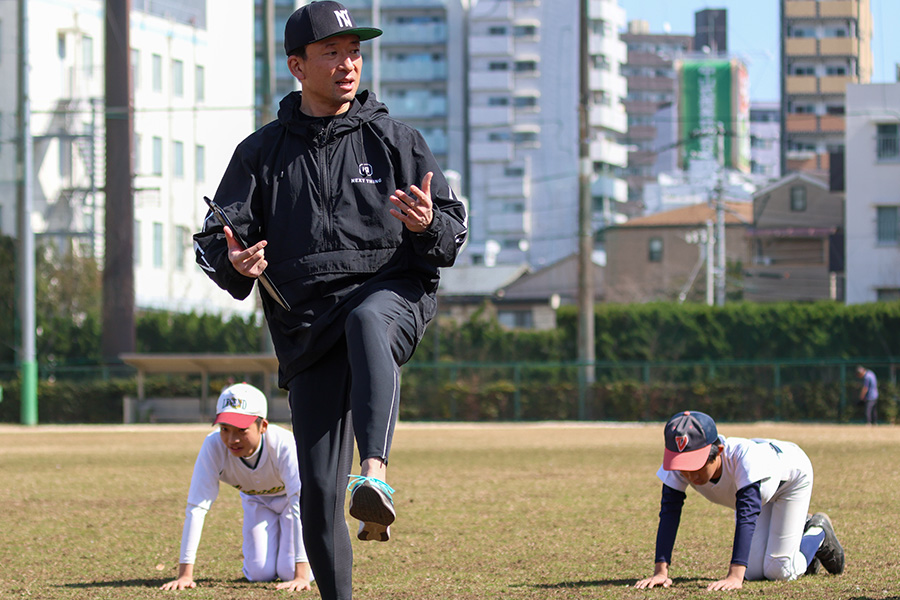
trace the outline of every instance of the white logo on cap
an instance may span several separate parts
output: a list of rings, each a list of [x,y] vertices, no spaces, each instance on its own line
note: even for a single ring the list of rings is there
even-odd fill
[[[337,19],[339,26],[344,27],[352,27],[352,23],[348,9],[340,10],[333,11]]]

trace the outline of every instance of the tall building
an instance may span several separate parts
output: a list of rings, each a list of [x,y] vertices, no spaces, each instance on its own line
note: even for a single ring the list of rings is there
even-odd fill
[[[709,53],[714,56],[728,53],[727,38],[727,9],[705,9],[695,12],[695,24],[694,47],[699,51],[705,52],[705,48],[709,48]]]
[[[461,260],[477,264],[526,262],[534,266],[547,265],[578,251],[579,162],[579,3],[574,0],[481,0],[469,10],[468,82],[470,97],[469,120],[470,240]],[[619,68],[626,58],[626,49],[618,34],[626,16],[616,0],[594,0],[589,3],[589,111],[590,161],[595,230],[613,221],[621,202],[627,201],[627,184],[618,176],[628,157],[618,140],[628,127],[623,102],[627,86]]]
[[[900,118],[896,109],[900,104],[900,83],[889,84],[851,85],[847,86],[846,159],[846,202],[845,206],[846,238],[846,300],[848,304],[881,301],[900,301],[900,185]]]
[[[254,0],[254,64],[255,86],[256,126],[259,127],[276,117],[280,100],[286,95],[298,88],[298,83],[288,68],[283,46],[285,25],[288,18],[300,5],[306,3],[299,0]],[[266,42],[271,37],[273,61],[272,67],[268,66],[266,47]],[[270,19],[272,24],[267,28]]]
[[[461,0],[342,0],[360,26],[376,26],[384,31],[383,35],[363,44],[364,69],[360,88],[374,91],[378,99],[386,104],[391,115],[421,131],[442,169],[465,173],[465,129],[466,107],[465,72],[465,16]]]
[[[793,171],[811,171],[827,175],[829,168],[829,153],[843,150],[845,125],[845,91],[849,83],[868,83],[871,78],[873,61],[871,48],[873,27],[869,0],[781,0],[781,34],[782,146],[781,169],[783,175]]]
[[[674,62],[691,52],[694,40],[690,35],[650,33],[648,22],[634,19],[628,23],[628,30],[620,36],[627,48],[627,62],[622,67],[622,72],[627,79],[627,93],[625,104],[628,117],[628,131],[621,141],[628,148],[628,164],[625,173],[628,189],[630,211],[639,215],[643,208],[642,201],[644,184],[656,182],[658,171],[656,167],[659,144],[656,120],[665,117],[657,114],[661,108],[675,102],[676,88]]]
[[[199,229],[207,209],[201,197],[212,195],[237,143],[253,129],[252,0],[235,0],[226,7],[200,0],[169,2],[133,0],[130,18],[130,32],[134,117],[133,155],[134,223],[119,223],[119,227],[134,227],[135,300],[139,309],[254,311],[253,303],[237,304],[200,273],[194,262],[191,234]],[[104,3],[100,0],[29,0],[27,61],[30,66],[31,129],[34,153],[34,210],[30,220],[38,246],[52,244],[65,251],[93,256],[103,263],[105,207]],[[0,86],[0,229],[4,235],[16,235],[17,189],[22,182],[16,163],[16,84]],[[0,62],[0,80],[16,83],[16,54],[6,50],[18,48],[17,3],[0,1],[0,33],[4,53]]]
[[[781,109],[778,102],[752,102],[750,106],[750,171],[764,187],[769,182],[780,178],[780,163],[781,151],[780,137],[781,129],[780,125]]]

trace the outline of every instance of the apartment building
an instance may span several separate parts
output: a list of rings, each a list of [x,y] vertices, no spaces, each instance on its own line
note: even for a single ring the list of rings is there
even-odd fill
[[[847,85],[846,162],[846,301],[851,304],[867,302],[900,300],[900,184],[900,119],[897,108],[900,104],[900,83],[889,84]]]
[[[645,208],[642,204],[644,185],[656,182],[659,171],[657,161],[660,139],[657,125],[658,119],[674,119],[671,110],[667,116],[657,114],[663,106],[671,106],[676,100],[676,83],[674,62],[692,52],[694,38],[687,34],[651,33],[647,21],[634,20],[629,22],[627,32],[620,35],[627,48],[627,61],[621,69],[626,78],[628,91],[625,106],[628,117],[628,130],[622,141],[628,150],[628,163],[625,173],[628,189],[629,205],[635,207],[634,212],[638,214]],[[671,127],[672,122],[662,124]]]
[[[460,260],[470,263],[527,263],[537,268],[552,263],[577,251],[579,191],[579,3],[573,0],[481,0],[470,9],[468,25],[469,152],[470,242]],[[626,151],[618,140],[628,127],[624,106],[627,84],[619,69],[626,58],[626,49],[617,32],[625,25],[625,13],[615,0],[591,0],[588,4],[589,28],[588,54],[590,87],[589,130],[591,182],[595,230],[613,221],[620,205],[627,200],[627,184],[618,174],[627,161]]]
[[[770,182],[780,178],[781,138],[781,108],[778,102],[752,102],[750,106],[750,172],[762,188]]]
[[[343,4],[350,10],[358,24],[383,29],[384,35],[363,44],[364,68],[360,88],[374,91],[378,99],[386,104],[391,115],[420,130],[442,169],[463,173],[466,168],[465,128],[466,110],[465,75],[465,15],[461,0],[344,0]]]
[[[873,26],[869,0],[781,0],[781,35],[782,145],[781,174],[796,171],[811,171],[826,175],[829,170],[829,153],[843,150],[845,127],[845,94],[849,83],[869,83],[872,73],[872,53],[871,49]]]
[[[130,33],[134,116],[133,167],[135,222],[117,225],[134,228],[135,299],[138,308],[252,313],[255,303],[237,303],[203,276],[194,263],[191,234],[199,229],[207,209],[201,196],[212,195],[237,143],[253,130],[253,1],[234,0],[225,7],[202,0],[171,2],[133,0]],[[34,152],[34,212],[30,219],[38,245],[49,244],[104,260],[104,180],[105,170],[104,41],[105,4],[99,0],[29,0],[29,47],[31,118]],[[16,189],[20,182],[16,166],[16,85],[0,86],[0,229],[4,235],[16,235]],[[0,38],[3,42],[0,77],[5,82],[16,82],[16,54],[6,50],[17,48],[17,2],[1,2],[0,7]]]
[[[286,21],[297,8],[306,2],[299,0],[254,0],[254,63],[256,119],[255,123],[257,128],[276,117],[280,100],[289,93],[299,88],[298,82],[289,71],[284,50],[284,32]],[[267,43],[271,37],[271,42],[274,64],[270,67],[267,60]]]

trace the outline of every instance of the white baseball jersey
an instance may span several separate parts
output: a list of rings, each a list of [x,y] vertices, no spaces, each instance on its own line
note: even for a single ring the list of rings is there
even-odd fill
[[[220,481],[239,489],[245,508],[246,501],[252,499],[267,506],[279,514],[292,511],[299,515],[300,483],[295,441],[291,432],[274,424],[269,424],[266,433],[262,436],[259,460],[255,468],[251,468],[241,459],[232,455],[222,440],[218,429],[205,438],[196,461],[189,490],[180,556],[180,563],[194,564],[205,516],[218,495]],[[291,520],[294,525],[293,537],[296,562],[305,562],[306,558],[299,518]]]
[[[752,439],[719,436],[719,442],[725,446],[722,456],[722,471],[720,479],[715,483],[711,482],[698,486],[693,486],[677,471],[666,471],[661,466],[657,473],[658,478],[667,486],[683,492],[690,486],[710,501],[735,510],[737,491],[755,482],[760,482],[760,491],[761,501],[764,506],[774,498],[782,483],[797,479],[808,471],[808,461],[795,461],[794,457],[799,455],[806,456],[795,444],[778,440]]]

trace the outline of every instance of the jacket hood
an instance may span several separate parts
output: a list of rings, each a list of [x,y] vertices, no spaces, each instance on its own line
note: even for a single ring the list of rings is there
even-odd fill
[[[389,114],[387,107],[376,99],[374,93],[365,90],[357,94],[348,111],[343,117],[334,121],[333,134],[338,135],[358,129],[365,123]],[[277,116],[279,124],[292,133],[307,137],[314,137],[318,132],[315,119],[303,114],[300,110],[302,94],[301,90],[290,93],[281,100]]]

